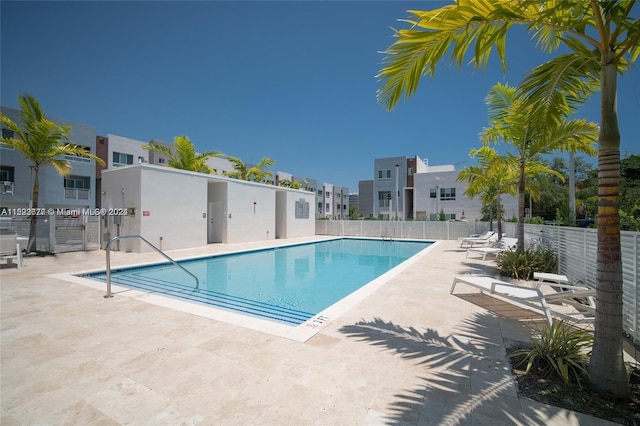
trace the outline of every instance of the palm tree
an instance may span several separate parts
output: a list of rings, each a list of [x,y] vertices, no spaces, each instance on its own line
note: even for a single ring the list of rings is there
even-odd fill
[[[236,157],[230,156],[226,156],[227,160],[233,164],[234,171],[224,171],[222,175],[236,179],[243,180],[249,180],[248,175],[248,171],[246,166],[242,160]]]
[[[557,107],[562,99],[568,104],[575,100],[581,100],[591,95],[594,82],[599,84],[601,95],[601,113],[598,157],[599,187],[597,273],[597,292],[598,308],[596,314],[594,344],[590,364],[591,385],[595,390],[628,400],[630,394],[622,354],[622,275],[619,214],[618,208],[620,177],[620,138],[616,108],[617,74],[627,71],[640,55],[640,20],[630,15],[636,3],[632,0],[565,0],[561,1],[539,0],[457,0],[454,4],[428,11],[411,11],[412,19],[406,20],[412,28],[396,31],[397,40],[386,52],[385,66],[378,75],[384,82],[378,93],[378,100],[391,110],[402,96],[408,97],[414,94],[423,75],[434,76],[437,64],[449,53],[451,62],[460,68],[470,48],[474,46],[472,62],[475,68],[485,68],[494,46],[506,72],[506,36],[513,25],[524,25],[537,38],[537,45],[550,53],[563,44],[569,51],[536,68],[525,80],[522,86],[538,109]]]
[[[146,145],[143,145],[143,148],[151,152],[156,152],[162,154],[168,158],[167,166],[178,169],[192,171],[209,174],[214,170],[205,163],[208,159],[222,156],[221,153],[214,151],[207,151],[203,153],[197,153],[193,144],[187,136],[176,136],[174,139],[174,148],[173,150],[166,146],[153,141]]]
[[[590,155],[595,155],[596,151],[594,147],[598,134],[598,126],[583,119],[566,119],[566,113],[571,112],[571,108],[560,108],[552,104],[552,108],[536,108],[521,97],[517,89],[505,84],[498,83],[490,89],[486,100],[489,110],[490,127],[484,129],[480,136],[484,144],[491,144],[503,141],[517,152],[509,155],[518,166],[519,172],[518,195],[518,224],[517,235],[519,252],[524,250],[524,226],[527,167],[531,174],[534,160],[541,155],[566,150],[585,152]],[[535,163],[541,172],[549,174],[555,172],[541,163]]]
[[[29,94],[24,94],[17,97],[21,112],[21,127],[4,115],[0,114],[0,120],[7,128],[13,132],[14,137],[0,137],[0,142],[8,145],[21,152],[33,165],[34,179],[32,193],[32,209],[33,213],[30,218],[29,238],[27,248],[28,253],[36,250],[37,214],[39,191],[39,173],[42,168],[48,165],[53,166],[61,176],[68,177],[73,166],[62,156],[78,156],[91,159],[104,166],[104,162],[99,158],[89,152],[86,148],[68,142],[71,130],[70,126],[59,125],[49,120],[46,116],[37,100]]]
[[[247,165],[237,157],[228,156],[226,157],[233,165],[235,171],[229,172],[223,172],[224,175],[232,178],[249,181],[260,182],[274,174],[272,172],[263,170],[266,167],[275,165],[275,160],[266,157],[262,158],[257,165],[247,168]]]
[[[256,182],[262,182],[273,175],[272,171],[264,170],[265,167],[270,167],[275,164],[275,160],[271,159],[267,157],[263,157],[258,164],[248,169],[248,174],[249,180]]]
[[[507,158],[499,155],[492,147],[484,146],[479,149],[471,150],[469,155],[473,158],[478,158],[478,166],[472,165],[468,166],[460,171],[456,180],[459,181],[465,181],[469,184],[463,193],[471,198],[479,195],[484,205],[490,206],[495,202],[497,206],[496,222],[497,224],[498,240],[502,238],[502,225],[500,201],[500,194],[516,195],[517,178],[517,174]]]

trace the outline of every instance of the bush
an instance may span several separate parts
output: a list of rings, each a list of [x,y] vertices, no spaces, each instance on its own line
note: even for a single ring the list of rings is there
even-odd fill
[[[587,330],[574,328],[567,325],[562,321],[554,321],[552,326],[542,331],[539,340],[534,340],[529,348],[520,349],[509,354],[509,358],[516,358],[520,365],[527,363],[525,373],[530,373],[532,369],[548,378],[555,377],[561,379],[566,387],[573,379],[580,387],[583,379],[588,379],[588,360],[589,356],[587,350],[593,345],[593,334]]]
[[[500,256],[497,261],[497,266],[501,274],[516,279],[521,279],[528,280],[533,279],[533,272],[549,272],[556,273],[558,267],[557,258],[554,252],[544,247],[540,247],[536,249],[530,248],[521,252],[515,251],[507,251]]]

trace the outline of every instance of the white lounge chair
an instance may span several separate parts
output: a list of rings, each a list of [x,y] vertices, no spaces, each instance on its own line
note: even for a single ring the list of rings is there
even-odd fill
[[[483,246],[490,243],[497,241],[497,234],[493,231],[486,231],[481,234],[473,234],[468,237],[459,238],[460,247],[470,246],[469,247],[479,246]]]
[[[550,304],[560,304],[564,303],[579,308],[576,298],[595,297],[595,290],[584,287],[561,284],[563,285],[544,283],[552,287],[562,288],[565,290],[544,294],[541,289],[522,286],[486,276],[455,276],[449,293],[453,294],[457,284],[462,283],[477,288],[482,292],[486,291],[491,294],[513,301],[543,313],[547,321],[551,326],[554,315],[574,323],[579,322],[592,322],[595,309],[582,304],[585,309],[580,309],[580,315],[573,315],[550,309]]]
[[[517,239],[515,238],[504,237],[498,241],[491,247],[470,247],[467,251],[466,257],[469,258],[469,253],[477,253],[482,254],[482,261],[486,260],[487,255],[493,255],[497,257],[500,254],[508,250],[514,250],[517,244]]]
[[[17,235],[0,235],[0,259],[6,260],[8,265],[12,265],[15,258],[15,260],[18,268],[21,268],[25,265],[23,264],[22,251],[18,239]]]

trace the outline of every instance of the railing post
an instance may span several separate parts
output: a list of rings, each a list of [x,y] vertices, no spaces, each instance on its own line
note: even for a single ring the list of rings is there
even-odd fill
[[[107,244],[106,249],[106,274],[107,290],[107,294],[103,297],[106,298],[112,298],[111,282],[110,253],[110,245],[112,241],[111,239]]]
[[[106,268],[107,294],[103,297],[108,298],[112,298],[111,285],[111,278],[110,255],[110,247],[113,242],[121,239],[134,238],[138,238],[142,240],[168,260],[173,264],[194,278],[196,282],[196,290],[200,289],[199,288],[199,279],[193,274],[166,254],[140,235],[120,235],[122,236],[117,236],[109,240],[106,246]]]

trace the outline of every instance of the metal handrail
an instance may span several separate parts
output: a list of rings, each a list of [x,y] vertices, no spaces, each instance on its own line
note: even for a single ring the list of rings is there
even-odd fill
[[[117,236],[109,240],[106,246],[106,271],[107,293],[104,297],[109,298],[113,297],[111,290],[111,277],[110,254],[110,248],[112,243],[121,239],[138,238],[147,243],[151,247],[159,253],[176,266],[178,267],[194,278],[196,282],[196,290],[199,289],[199,280],[194,274],[190,272],[185,268],[154,245],[143,237],[139,235],[124,235],[120,236]]]

